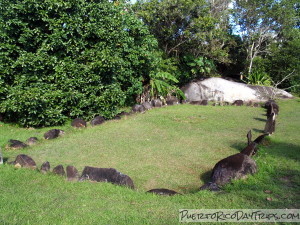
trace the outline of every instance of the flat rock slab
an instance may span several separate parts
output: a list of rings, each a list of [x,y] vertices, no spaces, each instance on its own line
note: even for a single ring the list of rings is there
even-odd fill
[[[152,189],[148,191],[147,192],[147,193],[151,193],[159,195],[172,196],[180,193],[177,192],[172,190],[161,188],[163,189]]]
[[[242,83],[231,81],[221,78],[207,78],[209,79],[200,80],[189,83],[182,87],[182,92],[183,91],[188,102],[206,100],[210,101],[227,102],[232,103],[236,100],[241,100],[245,102],[250,102],[248,101],[257,102],[261,102],[266,101],[272,97],[283,98],[293,98],[293,96],[287,92],[283,90],[277,89],[270,87],[249,85]]]
[[[81,182],[83,180],[88,180],[100,182],[109,182],[117,185],[126,186],[130,188],[134,189],[134,184],[131,178],[127,175],[123,174],[115,169],[113,168],[99,168],[86,166],[84,169],[80,178]]]

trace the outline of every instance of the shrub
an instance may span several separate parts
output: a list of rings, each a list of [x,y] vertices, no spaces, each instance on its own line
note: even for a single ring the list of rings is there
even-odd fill
[[[136,95],[141,94],[143,77],[148,76],[153,69],[152,63],[153,59],[152,52],[157,46],[156,40],[150,35],[146,26],[134,16],[129,7],[121,1],[83,0],[74,1],[56,0],[47,1],[35,0],[4,0],[0,5],[0,76],[0,112],[5,113],[7,119],[12,120],[26,126],[47,126],[64,123],[68,117],[80,117],[88,119],[99,113],[109,119],[118,112],[118,108],[127,103],[134,101]]]

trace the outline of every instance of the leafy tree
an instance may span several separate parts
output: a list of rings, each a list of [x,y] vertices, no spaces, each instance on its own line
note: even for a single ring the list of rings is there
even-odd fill
[[[285,41],[281,42],[277,42],[273,43],[270,49],[270,54],[266,58],[265,66],[268,73],[273,75],[272,76],[275,83],[280,82],[279,88],[283,88],[296,93],[300,94],[300,63],[299,65],[300,57],[300,31],[297,27],[285,34]]]
[[[247,73],[251,74],[254,62],[256,57],[266,57],[269,53],[270,45],[275,42],[281,42],[282,40],[284,30],[292,28],[295,24],[297,1],[293,0],[289,1],[285,0],[280,1],[272,0],[258,0],[252,1],[236,0],[234,6],[234,16],[236,24],[236,28],[241,36],[243,40],[245,47],[247,50]]]
[[[191,73],[191,69],[184,57],[191,59],[188,63],[193,63],[201,58],[210,60],[214,63],[216,62],[226,64],[231,63],[228,56],[229,44],[231,37],[228,33],[228,12],[217,8],[221,5],[225,9],[226,4],[222,5],[220,1],[213,3],[203,0],[138,0],[134,7],[137,14],[149,27],[150,31],[157,38],[159,46],[164,52],[166,57],[173,57],[181,71],[179,78],[180,84],[194,78],[195,74]],[[204,75],[201,73],[196,76]]]
[[[129,6],[122,1],[96,0],[92,1],[88,0],[53,0],[49,1],[33,0],[2,0],[0,4],[0,106],[0,112],[5,114],[6,119],[17,122],[26,126],[45,126],[65,123],[67,118],[81,117],[88,119],[99,113],[109,119],[118,112],[118,108],[129,102],[134,101],[135,97],[143,91],[143,81],[155,68],[153,52],[157,47],[157,42],[149,32],[142,22],[134,16]]]

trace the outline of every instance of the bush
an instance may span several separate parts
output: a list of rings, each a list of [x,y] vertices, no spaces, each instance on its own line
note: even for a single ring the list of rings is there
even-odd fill
[[[143,91],[142,85],[143,77],[148,76],[153,69],[152,63],[153,59],[152,52],[157,46],[156,40],[150,35],[146,26],[134,16],[128,5],[119,1],[104,1],[100,0],[90,1],[81,0],[77,1],[54,0],[50,1],[32,0],[6,0],[0,4],[1,11],[0,18],[0,86],[0,112],[4,113],[7,119],[17,122],[25,126],[50,126],[64,123],[68,117],[80,117],[87,119],[100,114],[108,118],[113,117],[124,104],[134,101],[135,97]]]

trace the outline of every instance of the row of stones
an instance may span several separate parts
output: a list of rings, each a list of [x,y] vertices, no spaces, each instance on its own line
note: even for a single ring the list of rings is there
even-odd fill
[[[128,176],[123,174],[112,168],[103,168],[85,167],[85,168],[79,180],[83,180],[87,177],[92,180],[97,181],[105,181],[117,184],[128,186],[134,188],[132,180]],[[147,110],[151,109],[153,107],[159,107],[163,106],[163,102],[157,99],[150,102],[145,102],[141,105],[136,105],[132,107],[132,112],[144,112],[140,108]],[[52,139],[64,134],[64,131],[57,129],[53,129],[48,131],[44,135],[44,139]],[[68,180],[77,180],[79,176],[76,168],[72,166],[67,166],[67,176]],[[23,162],[25,158],[30,159],[29,161],[33,162],[35,168],[35,163],[29,156],[23,155],[19,155],[13,163],[15,166],[28,167],[28,163],[20,164],[20,158]],[[160,194],[170,195],[177,194],[176,192],[171,190],[165,189],[153,189],[148,192]],[[86,123],[84,120],[77,118],[72,121],[71,125],[77,128],[86,127]],[[18,148],[28,146],[26,144],[16,140],[10,140],[12,148]],[[91,121],[91,125],[93,126],[101,124],[105,121],[103,117],[97,116]],[[55,167],[52,172],[56,174],[65,175],[64,167],[60,165]],[[172,98],[167,99],[167,104],[170,105],[179,104],[178,99],[172,95]],[[44,162],[41,168],[41,172],[46,172],[50,170],[50,166],[49,162]],[[34,144],[38,138],[32,137],[27,140],[28,145]],[[191,104],[204,105],[208,104],[206,100],[195,102],[190,102]],[[116,177],[122,177],[121,174],[127,179],[129,180],[129,184],[121,179],[116,180]],[[237,100],[232,104],[239,106],[243,105],[243,101]],[[123,112],[116,116],[128,115],[130,114]],[[113,179],[106,174],[112,175],[115,179]],[[258,105],[254,105],[250,104],[255,107]],[[90,170],[90,173],[86,172]],[[268,111],[269,114],[269,108]]]
[[[279,112],[279,106],[273,100],[269,100],[271,101],[266,102],[264,106],[267,111],[267,119],[264,131],[264,134],[261,135],[253,141],[251,140],[252,138],[251,129],[247,135],[248,141],[248,145],[239,153],[229,156],[219,161],[214,167],[212,171],[211,177],[211,181],[199,188],[203,190],[220,191],[220,187],[228,183],[233,179],[238,179],[246,177],[248,174],[252,174],[257,172],[257,166],[255,161],[251,157],[256,154],[257,150],[257,145],[262,142],[265,136],[273,134],[275,130],[275,119]]]
[[[70,165],[66,167],[66,172],[63,165],[59,165],[53,168],[52,173],[58,175],[65,177],[66,176],[68,181],[85,181],[108,182],[117,185],[124,186],[129,188],[134,189],[134,184],[132,179],[127,175],[120,172],[113,168],[100,168],[85,166],[82,172],[81,176],[79,176],[79,172],[75,167]],[[30,156],[23,154],[19,154],[14,161],[9,163],[15,166],[15,168],[24,168],[37,169],[36,163]],[[179,193],[174,191],[166,189],[152,189],[146,192],[153,193],[163,195],[174,195]],[[50,163],[47,161],[42,164],[39,171],[44,174],[50,172]]]

